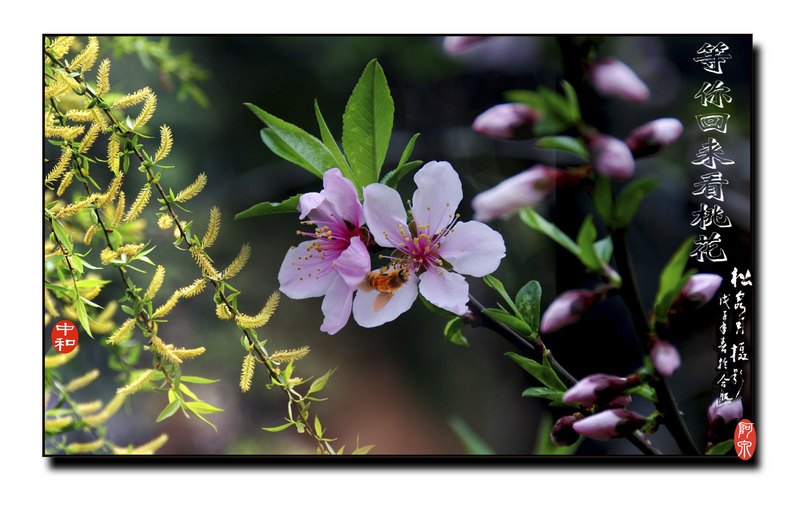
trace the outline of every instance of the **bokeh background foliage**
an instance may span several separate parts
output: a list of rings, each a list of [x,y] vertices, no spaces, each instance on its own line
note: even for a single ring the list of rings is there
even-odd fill
[[[191,203],[192,217],[203,220],[212,204],[221,207],[223,232],[215,250],[223,262],[234,258],[244,240],[251,244],[254,256],[240,276],[240,307],[257,312],[269,292],[277,288],[277,271],[288,247],[298,241],[295,215],[272,216],[233,221],[233,215],[260,201],[276,201],[321,188],[318,179],[272,154],[259,139],[261,124],[242,104],[248,101],[316,134],[313,102],[316,98],[336,140],[340,140],[338,117],[366,62],[377,57],[386,74],[395,104],[395,126],[386,163],[396,163],[409,137],[420,131],[413,159],[450,161],[461,175],[466,199],[537,162],[563,163],[553,151],[533,149],[531,142],[498,142],[478,137],[469,127],[478,113],[503,100],[506,90],[556,86],[564,76],[563,60],[556,37],[497,37],[455,58],[442,52],[442,38],[425,36],[203,37],[100,38],[102,49],[113,58],[113,89],[131,92],[149,84],[159,96],[159,109],[153,127],[165,122],[173,128],[175,144],[166,175],[170,184],[188,184],[200,170],[208,174],[209,188]],[[325,391],[330,400],[315,404],[328,430],[353,449],[356,437],[380,454],[460,454],[466,450],[455,432],[473,431],[497,454],[529,454],[535,449],[544,403],[519,395],[533,383],[503,353],[512,348],[488,330],[465,330],[471,347],[454,346],[443,339],[441,321],[419,303],[393,323],[368,330],[351,323],[333,337],[320,332],[319,300],[284,301],[265,332],[274,347],[310,346],[313,352],[302,362],[305,374],[317,376],[338,367]],[[232,326],[216,319],[210,301],[180,302],[160,332],[207,348],[203,357],[188,364],[185,372],[221,380],[203,388],[204,399],[226,410],[214,418],[218,431],[179,414],[157,425],[152,422],[164,406],[162,394],[139,394],[107,426],[119,439],[142,443],[165,431],[171,438],[159,454],[262,454],[314,452],[313,445],[290,431],[272,435],[259,428],[283,423],[285,397],[264,391],[265,373],[257,373],[251,392],[245,395],[238,388],[242,350]],[[598,53],[623,59],[651,86],[651,101],[632,107],[620,101],[597,100],[582,105],[585,119],[605,132],[621,138],[645,121],[666,116],[683,120],[689,133],[696,108],[691,98],[706,77],[690,60],[701,41],[682,37],[605,37]],[[685,136],[656,160],[637,161],[637,176],[659,175],[662,186],[646,199],[631,230],[631,248],[644,298],[653,297],[660,269],[680,242],[691,234],[690,212],[697,209],[690,192],[695,141]],[[641,361],[634,336],[613,299],[593,310],[584,324],[557,332],[546,341],[560,361],[577,377],[596,371],[621,375],[636,369]],[[514,219],[492,224],[506,237],[508,254],[496,275],[513,291],[532,279],[541,281],[545,306],[561,291],[586,285],[586,273],[551,242]],[[683,339],[675,341],[685,362],[672,384],[692,432],[703,433],[714,374],[713,326],[717,310],[707,309],[687,321]],[[750,259],[750,167],[742,164],[729,171],[725,208],[735,226],[725,243],[740,259]],[[750,63],[740,62],[726,69],[725,82],[736,94],[726,141],[737,152],[737,163],[750,162]],[[154,205],[148,206],[146,238],[155,242],[154,256],[170,270],[173,283],[190,283],[197,273],[186,257],[173,249],[171,233],[156,229]],[[575,234],[590,205],[590,197],[560,189],[538,209],[568,233]],[[84,337],[80,357],[74,361],[74,374],[105,366],[106,350]],[[626,441],[599,443],[586,441],[579,454],[637,453]],[[480,280],[472,279],[471,292],[490,305],[497,299]],[[653,440],[665,450],[675,446],[663,428]],[[123,295],[120,283],[110,283],[103,292],[111,299]],[[407,178],[399,189],[405,198],[414,190]],[[468,200],[460,208],[461,217],[472,218]],[[158,48],[168,48],[171,60],[158,58]],[[109,390],[121,386],[102,375]],[[49,327],[45,328],[45,347],[49,345]]]

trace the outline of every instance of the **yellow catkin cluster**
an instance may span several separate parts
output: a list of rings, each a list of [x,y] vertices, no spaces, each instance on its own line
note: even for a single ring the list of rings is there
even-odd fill
[[[168,442],[169,438],[167,434],[161,434],[156,438],[142,445],[134,447],[126,447],[112,446],[112,453],[116,455],[151,455],[164,446]]]
[[[197,177],[194,182],[179,192],[175,197],[175,201],[180,202],[185,202],[197,196],[204,188],[207,182],[207,177],[205,173],[200,173]]]
[[[293,360],[297,360],[301,359],[310,353],[310,349],[307,345],[299,348],[279,350],[272,353],[269,358],[274,362],[279,363],[285,363]]]
[[[99,96],[107,93],[110,89],[110,72],[111,62],[109,59],[105,59],[100,62],[98,69],[96,85],[96,94]]]
[[[216,305],[216,314],[219,319],[224,320],[228,320],[232,318],[232,313],[225,303],[221,303]]]
[[[154,312],[152,316],[154,318],[159,318],[168,315],[178,302],[178,301],[182,296],[179,290],[174,292],[168,299],[165,303],[158,307]]]
[[[92,453],[101,449],[104,447],[105,441],[101,438],[91,442],[85,442],[81,443],[77,442],[71,443],[66,446],[66,452],[73,454],[83,454]]]
[[[164,159],[170,154],[173,144],[173,137],[171,129],[166,125],[162,125],[160,128],[160,144],[153,159],[154,163]]]
[[[290,388],[297,386],[303,383],[304,382],[303,378],[297,377],[291,377],[288,381],[287,383]]]
[[[45,368],[56,368],[62,366],[70,361],[77,356],[80,349],[81,348],[77,347],[75,349],[68,353],[54,355],[52,356],[44,356],[44,364]]]
[[[121,108],[119,109],[130,107],[138,104],[146,100],[149,96],[154,95],[153,91],[148,87],[145,87],[135,92],[127,95],[120,98],[112,104],[112,108]]]
[[[80,89],[77,81],[62,70],[57,70],[55,73],[55,80],[50,85],[45,88],[44,93],[45,99],[55,98],[68,91]]]
[[[102,196],[98,204],[98,207],[101,207],[110,202],[114,201],[119,193],[123,182],[123,176],[121,172],[113,178],[108,187],[106,191]]]
[[[84,244],[88,246],[92,244],[91,243],[93,239],[97,229],[97,224],[92,224],[87,230],[84,236],[83,240]]]
[[[104,264],[108,264],[113,261],[118,257],[118,252],[110,248],[106,247],[101,250],[100,254],[101,262]]]
[[[250,316],[241,313],[236,316],[236,322],[239,327],[247,329],[253,329],[262,327],[268,322],[275,311],[277,309],[280,298],[280,293],[276,291],[271,294],[266,303],[259,313],[254,316]]]
[[[134,122],[134,127],[139,128],[143,126],[151,119],[155,112],[157,107],[157,98],[155,94],[151,94],[147,96],[142,109],[140,113]]]
[[[126,400],[127,396],[118,394],[113,397],[111,401],[98,413],[92,416],[86,417],[84,418],[84,422],[87,426],[94,427],[103,424],[119,410]]]
[[[57,58],[60,58],[67,54],[71,47],[74,42],[75,38],[74,36],[58,36],[52,43],[49,48],[51,53]]]
[[[131,334],[135,326],[135,321],[133,318],[129,318],[121,325],[117,329],[112,335],[107,338],[107,343],[112,345],[117,344],[126,340]]]
[[[223,279],[229,279],[234,277],[246,266],[251,254],[251,248],[249,244],[245,243],[240,250],[240,251],[234,259],[223,271],[222,275]]]
[[[83,154],[87,153],[95,143],[102,129],[101,125],[95,122],[91,124],[88,130],[85,135],[81,141],[79,146],[78,153]]]
[[[176,225],[174,229],[173,230],[173,235],[176,239],[181,238],[181,233],[177,225]],[[188,223],[184,221],[180,221],[180,225],[181,229],[185,229]]]
[[[65,113],[65,117],[70,121],[87,123],[95,121],[95,116],[94,112],[90,110],[80,109],[70,109]]]
[[[50,172],[45,176],[45,184],[50,184],[61,178],[68,168],[71,162],[72,156],[72,149],[68,146],[62,146],[60,155],[58,160]]]
[[[167,214],[160,214],[158,217],[157,224],[160,229],[165,230],[170,229],[173,225],[173,220],[171,216]]]
[[[44,132],[46,138],[61,139],[68,141],[72,141],[82,134],[83,134],[86,128],[82,125],[54,126],[55,125],[47,126],[46,124]]]
[[[65,218],[74,215],[82,209],[91,206],[95,206],[101,196],[95,192],[85,198],[77,202],[65,206],[56,213],[56,218]]]
[[[240,388],[243,393],[245,393],[251,389],[255,366],[255,358],[249,351],[245,356],[242,364],[240,380]]]
[[[200,347],[191,349],[181,348],[173,349],[173,354],[179,358],[185,360],[195,358],[205,353],[206,349],[205,347]]]
[[[74,177],[74,173],[72,171],[68,171],[63,177],[56,192],[59,197],[64,193],[71,183]]]
[[[66,416],[53,419],[45,420],[44,424],[44,428],[46,432],[52,432],[59,431],[73,423],[74,419],[70,416]]]
[[[134,257],[144,249],[145,245],[144,243],[140,243],[136,244],[130,243],[119,247],[118,250],[119,254],[125,254],[130,260]]]
[[[124,214],[125,208],[126,199],[124,191],[120,191],[118,198],[118,202],[111,221],[110,230],[118,226],[122,220]]]
[[[158,265],[154,273],[151,281],[146,291],[144,298],[145,302],[153,299],[163,284],[165,275],[165,269],[162,265]]]
[[[77,390],[81,389],[87,386],[93,382],[99,377],[100,373],[98,369],[94,369],[70,381],[66,384],[65,389],[68,392],[73,392]]]
[[[150,341],[150,346],[153,351],[165,358],[174,364],[182,364],[182,359],[174,353],[175,347],[171,344],[167,344],[159,337],[154,335]]]
[[[103,407],[103,403],[99,400],[89,402],[85,403],[79,403],[75,405],[75,410],[81,415],[85,415],[95,413]]]
[[[150,183],[146,183],[140,191],[134,201],[131,205],[130,209],[125,217],[125,222],[129,222],[137,218],[142,212],[148,203],[151,197],[151,187]]]
[[[109,168],[113,173],[117,174],[119,171],[119,159],[120,145],[119,141],[116,137],[112,136],[109,140],[107,148],[107,163]]]
[[[68,64],[72,71],[79,71],[77,70],[87,71],[93,67],[98,57],[100,48],[99,45],[99,41],[97,37],[91,36],[83,50]]]
[[[204,278],[199,278],[189,285],[188,285],[177,290],[183,298],[190,298],[199,295],[205,288],[207,282]]]
[[[217,271],[208,257],[202,250],[193,246],[190,251],[195,261],[205,275],[212,280],[218,280],[221,274]]]
[[[154,369],[148,369],[141,373],[129,383],[124,386],[117,389],[116,393],[122,395],[131,395],[140,391],[150,380],[155,371]]]
[[[210,248],[216,240],[218,236],[221,224],[221,212],[219,208],[215,206],[213,206],[210,211],[210,216],[208,225],[201,242],[201,246],[204,248]]]

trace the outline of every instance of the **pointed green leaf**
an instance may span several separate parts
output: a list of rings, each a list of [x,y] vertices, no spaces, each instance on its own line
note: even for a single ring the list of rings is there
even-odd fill
[[[416,160],[404,164],[386,174],[380,182],[392,188],[396,188],[402,178],[408,173],[420,167],[423,163],[421,160]]]
[[[601,260],[603,262],[607,264],[610,260],[613,254],[613,243],[610,236],[604,238],[595,242],[594,245],[594,250],[597,255]]]
[[[385,75],[377,60],[373,59],[366,66],[347,103],[343,119],[343,131],[342,140],[344,149],[354,174],[357,185],[364,186],[378,181],[389,143],[393,124],[394,105]]]
[[[201,401],[197,400],[184,403],[186,406],[195,413],[202,414],[214,413],[218,412],[222,412],[225,410]]]
[[[85,332],[89,335],[90,339],[94,337],[91,331],[89,319],[86,311],[86,307],[83,301],[77,301],[73,303],[75,307],[78,319]]]
[[[705,454],[708,455],[724,455],[730,452],[733,448],[733,439],[728,440],[724,441],[717,444],[708,449]]]
[[[467,453],[471,455],[492,455],[496,453],[468,426],[464,420],[459,417],[454,417],[450,419],[450,426],[463,445]]]
[[[176,413],[180,407],[180,401],[176,399],[168,404],[159,414],[156,419],[156,422],[160,422],[170,417]]]
[[[181,381],[184,382],[200,384],[210,384],[215,383],[221,381],[218,379],[213,379],[205,378],[197,376],[185,376],[185,375],[181,377]]]
[[[583,142],[576,138],[568,136],[546,136],[537,140],[535,147],[543,149],[553,149],[562,151],[576,155],[584,159],[589,159],[589,154],[588,150]]]
[[[326,123],[319,107],[317,100],[315,98],[314,105],[316,118],[319,126],[322,141],[336,160],[338,167],[344,176],[354,181],[355,182],[352,171],[343,154]]]
[[[541,287],[538,281],[532,280],[520,289],[515,298],[515,303],[520,314],[523,320],[531,326],[534,336],[538,336],[540,319],[541,299]]]
[[[537,379],[543,384],[552,390],[561,391],[565,391],[566,387],[551,368],[541,364],[531,359],[526,358],[511,352],[504,354],[531,375]]]
[[[352,452],[352,455],[365,455],[369,453],[375,446],[374,444],[370,444],[362,447],[359,447]]]
[[[660,182],[659,178],[652,176],[637,179],[626,185],[617,198],[616,205],[616,212],[614,218],[614,227],[623,227],[631,222],[645,196],[658,186]]]
[[[567,104],[569,108],[569,113],[570,121],[575,122],[581,119],[580,105],[577,94],[571,84],[563,79],[560,83],[564,92]]]
[[[549,222],[541,216],[532,208],[525,208],[520,211],[520,217],[523,222],[535,230],[546,235],[579,258],[581,255],[581,249],[570,237],[565,234],[557,227],[553,224]]]
[[[495,320],[505,325],[520,334],[526,337],[532,335],[532,330],[528,323],[516,317],[497,309],[487,308],[482,311],[482,313]]]
[[[523,319],[523,317],[520,313],[515,303],[507,292],[503,284],[496,278],[491,275],[486,275],[483,279],[486,284],[493,289],[499,293],[513,311],[515,315],[521,319]]]
[[[451,342],[457,345],[465,346],[469,346],[468,342],[461,330],[465,323],[464,319],[460,317],[454,317],[445,325],[444,332],[445,337]]]
[[[561,402],[563,399],[563,392],[559,391],[555,391],[547,387],[532,387],[523,391],[522,396],[525,397],[542,398],[547,399],[553,401],[557,401]]]
[[[594,203],[601,218],[605,224],[610,226],[614,225],[615,208],[610,179],[602,175],[598,175],[595,184],[593,195]]]
[[[239,220],[258,216],[275,214],[296,213],[298,212],[297,208],[301,194],[297,194],[280,202],[264,202],[256,204],[245,210],[236,214],[234,219]]]
[[[313,381],[309,389],[308,395],[321,391],[325,388],[330,377],[333,374],[334,370],[330,370],[323,375]]]
[[[279,432],[284,430],[294,425],[294,422],[290,422],[288,423],[273,427],[269,427],[263,428],[262,429],[269,432]]]
[[[252,104],[244,103],[263,123],[267,124],[267,128],[261,130],[261,136],[266,145],[277,155],[304,168],[319,177],[323,175],[325,171],[337,165],[333,156],[328,149],[320,140],[296,126],[272,115]]]
[[[669,309],[681,290],[688,278],[684,273],[684,269],[688,261],[691,248],[694,242],[694,235],[684,241],[670,259],[662,271],[660,278],[654,309],[657,321],[662,322],[666,320]]]
[[[597,236],[597,231],[590,214],[585,219],[579,231],[577,238],[577,242],[581,250],[580,259],[587,268],[595,272],[603,272],[603,266],[598,255],[596,253],[594,243]]]

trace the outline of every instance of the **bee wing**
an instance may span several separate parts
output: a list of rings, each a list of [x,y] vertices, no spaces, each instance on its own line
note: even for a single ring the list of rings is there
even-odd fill
[[[377,312],[383,309],[388,303],[392,297],[393,294],[387,293],[379,293],[376,297],[373,303],[372,307],[372,311]]]

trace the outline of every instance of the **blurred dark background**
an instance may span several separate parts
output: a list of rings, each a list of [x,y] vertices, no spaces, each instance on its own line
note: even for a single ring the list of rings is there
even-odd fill
[[[190,206],[196,226],[204,227],[211,204],[223,211],[222,233],[211,254],[219,262],[229,262],[244,241],[253,245],[253,259],[233,283],[242,290],[240,307],[255,313],[277,284],[277,271],[288,247],[298,242],[295,214],[233,221],[234,214],[258,202],[280,200],[297,193],[320,190],[317,178],[272,154],[259,139],[261,124],[242,104],[248,101],[317,135],[313,104],[315,98],[338,140],[345,103],[366,62],[377,57],[385,70],[395,103],[395,128],[385,166],[394,166],[410,136],[420,131],[413,159],[450,161],[462,177],[465,199],[458,211],[468,219],[473,195],[538,162],[569,164],[562,155],[532,148],[532,142],[498,142],[476,136],[469,127],[477,115],[503,100],[505,90],[557,87],[567,68],[581,65],[563,61],[556,37],[495,37],[453,57],[442,52],[442,37],[414,36],[171,37],[174,52],[191,52],[194,61],[209,72],[209,79],[197,83],[211,101],[207,109],[190,100],[179,102],[172,87],[154,71],[146,71],[135,54],[112,58],[112,91],[132,91],[150,84],[159,96],[159,108],[151,125],[170,124],[176,144],[161,181],[178,191],[202,171],[208,173],[209,186]],[[464,450],[448,423],[459,416],[498,454],[531,454],[545,403],[520,396],[532,383],[503,353],[514,348],[489,331],[465,329],[471,347],[456,347],[442,337],[443,322],[418,303],[396,321],[375,329],[362,329],[353,322],[333,337],[319,331],[321,299],[295,301],[283,298],[277,314],[264,330],[271,349],[309,345],[313,353],[296,365],[300,376],[318,376],[336,366],[325,393],[330,399],[314,406],[339,445],[375,444],[374,454],[459,454]],[[707,38],[688,36],[599,38],[598,55],[623,59],[651,88],[651,99],[640,105],[598,98],[578,83],[586,121],[604,132],[622,138],[639,125],[660,117],[677,117],[686,129],[677,143],[655,158],[637,161],[637,176],[658,175],[662,185],[646,199],[631,229],[631,251],[645,305],[653,301],[661,268],[684,238],[699,231],[689,226],[692,211],[699,207],[690,187],[700,173],[690,162],[706,136],[694,125],[694,115],[703,112],[693,97],[704,81],[720,78],[733,90],[728,133],[717,137],[736,165],[723,168],[727,180],[724,207],[735,227],[721,232],[729,264],[697,264],[701,272],[729,273],[732,266],[751,267],[750,73],[750,37],[711,37],[727,42],[736,58],[726,64],[721,77],[704,73],[691,57]],[[138,394],[126,414],[117,414],[109,424],[111,440],[139,444],[166,430],[171,437],[161,454],[258,454],[314,452],[306,439],[290,431],[272,435],[259,428],[281,424],[286,407],[281,391],[264,389],[265,375],[258,368],[252,391],[243,395],[237,386],[243,352],[235,325],[216,319],[210,291],[181,302],[159,332],[166,341],[189,347],[206,346],[207,354],[184,365],[184,373],[221,379],[218,384],[194,386],[202,398],[227,410],[210,417],[218,426],[218,433],[199,421],[176,415],[161,425],[153,421],[167,401],[162,394]],[[617,297],[598,304],[583,322],[544,339],[557,358],[577,377],[593,372],[628,373],[641,365],[641,355],[626,312]],[[496,274],[513,294],[530,279],[541,281],[545,306],[561,291],[596,284],[576,261],[515,219],[492,223],[505,237],[508,254]],[[682,354],[683,366],[670,381],[697,441],[704,443],[706,409],[714,396],[717,307],[710,305],[674,324],[672,340]],[[192,281],[198,273],[189,256],[172,248],[172,236],[155,228],[155,206],[149,206],[147,236],[159,247],[149,256],[169,269],[163,293]],[[537,209],[573,237],[592,204],[587,193],[560,190]],[[73,370],[104,367],[106,352],[90,341]],[[580,454],[637,453],[627,442],[597,443],[586,441]],[[488,305],[499,299],[478,279],[471,279],[471,292]],[[669,452],[675,446],[663,427],[652,440]],[[88,399],[119,385],[107,383],[81,391]],[[126,182],[130,195],[142,184],[140,175]],[[399,190],[409,198],[414,182],[407,177]],[[122,289],[108,286],[104,297],[119,298]],[[100,42],[108,50],[109,37]]]

